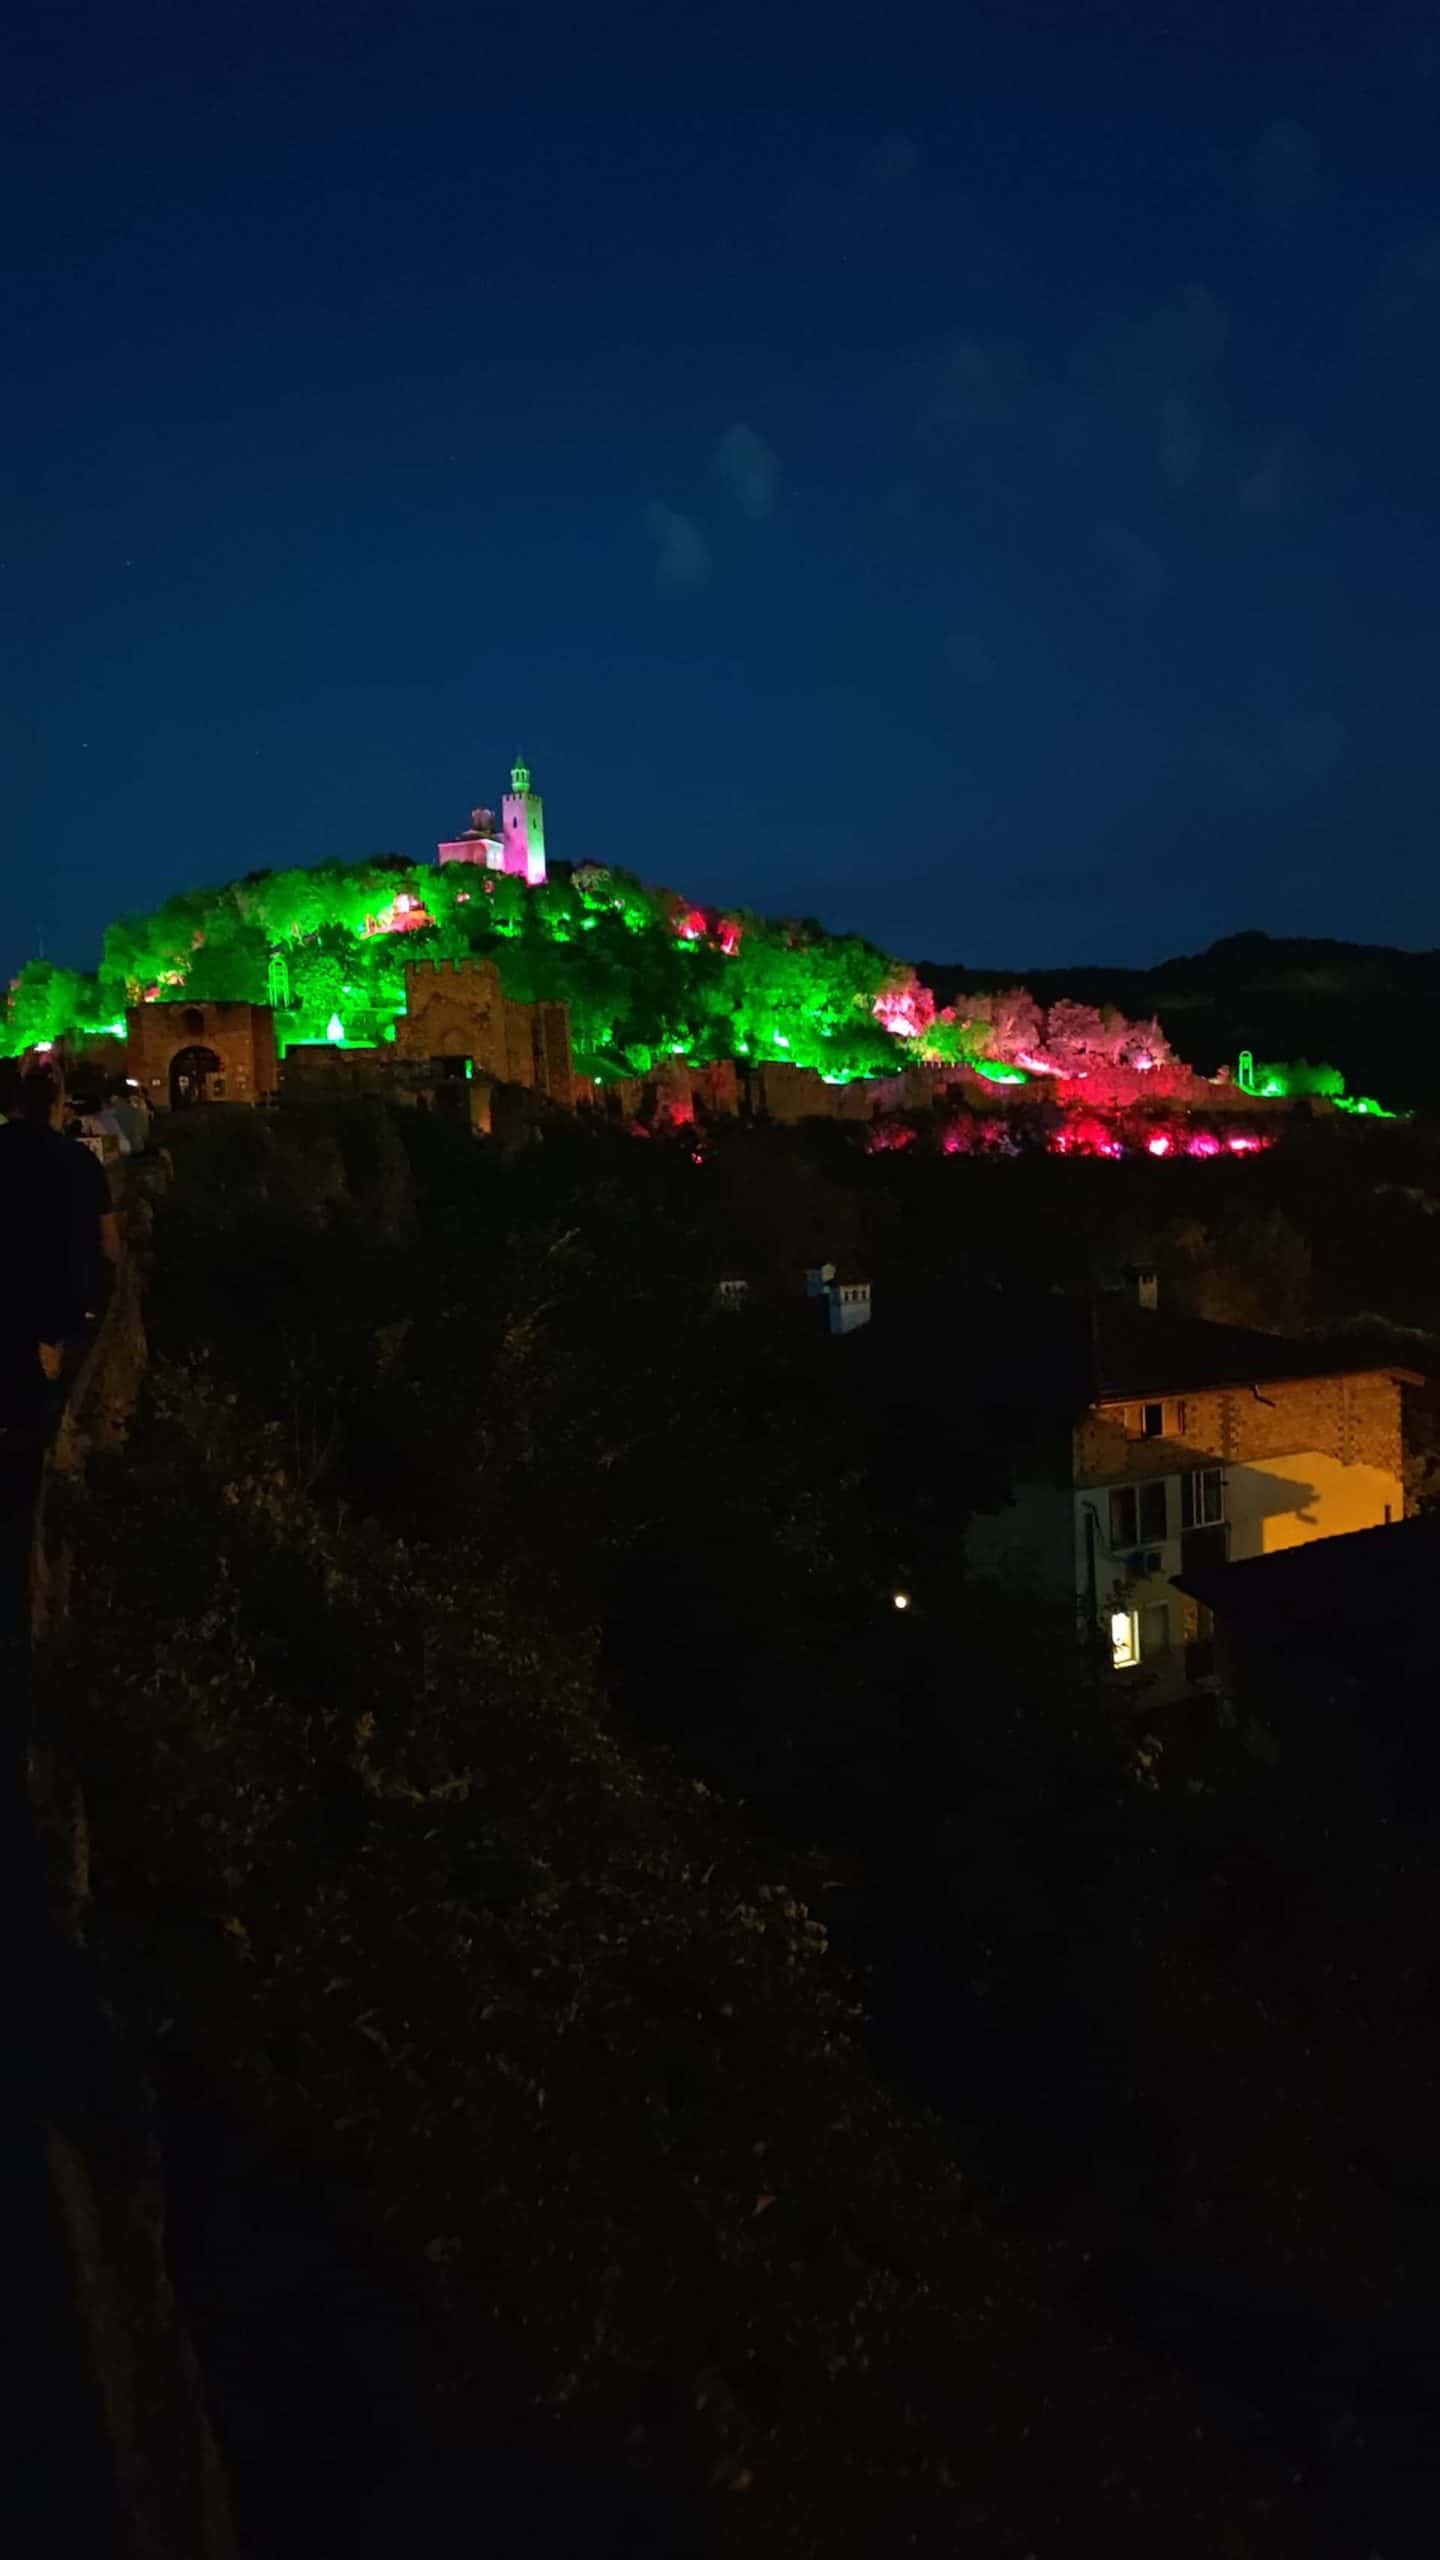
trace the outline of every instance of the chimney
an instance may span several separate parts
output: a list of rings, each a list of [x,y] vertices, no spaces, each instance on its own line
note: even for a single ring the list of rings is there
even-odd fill
[[[1154,1267],[1139,1267],[1134,1274],[1137,1301],[1140,1308],[1149,1311],[1156,1311],[1158,1307],[1158,1275]]]
[[[850,1282],[837,1284],[832,1282],[829,1288],[829,1327],[832,1335],[848,1334],[868,1324],[871,1318],[871,1284],[867,1282]]]
[[[808,1269],[804,1272],[807,1298],[816,1298],[826,1295],[835,1279],[836,1267],[831,1261]]]

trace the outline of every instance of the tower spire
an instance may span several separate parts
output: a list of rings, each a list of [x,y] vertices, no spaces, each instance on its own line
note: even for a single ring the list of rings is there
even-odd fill
[[[546,864],[542,800],[533,787],[530,767],[518,755],[511,771],[511,789],[504,795],[503,812],[504,870],[523,879],[531,886],[542,885],[546,878]]]

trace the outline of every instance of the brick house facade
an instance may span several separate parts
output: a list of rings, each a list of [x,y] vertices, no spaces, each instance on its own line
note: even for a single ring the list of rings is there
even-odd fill
[[[1121,1298],[1033,1310],[1029,1358],[1034,1394],[1026,1394],[1024,1339],[997,1349],[992,1393],[1012,1435],[1013,1500],[974,1527],[971,1561],[1074,1593],[1080,1624],[1102,1632],[1117,1673],[1145,1673],[1147,1692],[1174,1693],[1207,1669],[1208,1622],[1199,1603],[1175,1584],[1206,1569],[1400,1521],[1404,1515],[1403,1389],[1414,1374],[1337,1352],[1334,1347],[1166,1315]]]

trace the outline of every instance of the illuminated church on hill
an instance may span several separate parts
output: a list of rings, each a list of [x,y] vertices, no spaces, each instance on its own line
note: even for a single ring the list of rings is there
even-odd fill
[[[470,827],[461,838],[437,845],[439,863],[463,862],[521,878],[530,886],[539,886],[547,880],[542,797],[532,789],[530,768],[520,760],[511,769],[510,788],[503,797],[501,831],[497,836],[493,812],[485,807],[473,810]]]

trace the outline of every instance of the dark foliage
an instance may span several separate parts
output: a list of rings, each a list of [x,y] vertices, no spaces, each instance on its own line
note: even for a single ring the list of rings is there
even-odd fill
[[[950,1280],[949,1322],[1045,1255],[1067,1268],[1147,1242],[1176,1289],[1254,1295],[1277,1258],[1300,1313],[1355,1314],[1331,1154],[1283,1149],[1262,1168],[922,1164],[860,1156],[836,1133],[722,1132],[698,1165],[685,1148],[565,1126],[506,1164],[440,1123],[359,1106],[332,1114],[193,1118],[155,1239],[152,1392],[132,1448],[86,1496],[78,1609],[49,1696],[90,1776],[105,1957],[192,2130],[198,2115],[263,2159],[268,2229],[280,2161],[304,2201],[270,2330],[214,2274],[231,2173],[197,2173],[183,2247],[257,2548],[373,2550],[472,2478],[524,2544],[542,2474],[575,2490],[558,2548],[798,2551],[1408,2552],[1433,2402],[1418,2358],[1435,2103],[1433,1843],[1233,1731],[1113,1722],[1033,1603],[965,1580],[955,1560],[966,1514],[1004,1497],[993,1457],[937,1392],[923,1410],[871,1389],[798,1292],[798,1268],[839,1239],[885,1290]],[[294,2392],[323,2425],[325,2498],[295,2498],[254,2448]],[[1428,1240],[1423,1138],[1385,1131],[1377,1214]],[[338,2216],[383,2352],[298,2279]],[[715,1307],[723,1275],[752,1280],[742,1313]],[[1395,1320],[1399,1288],[1371,1274],[1375,1314]]]

